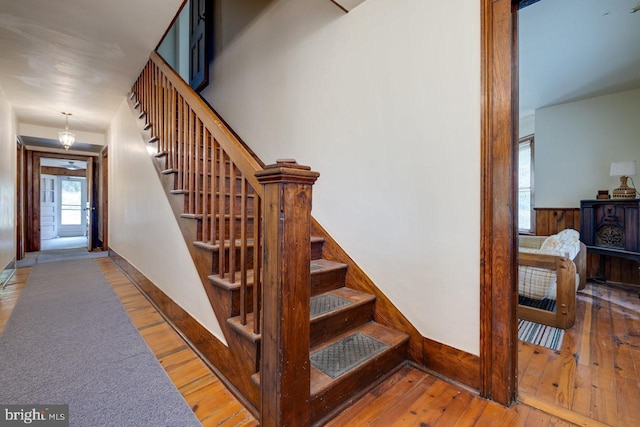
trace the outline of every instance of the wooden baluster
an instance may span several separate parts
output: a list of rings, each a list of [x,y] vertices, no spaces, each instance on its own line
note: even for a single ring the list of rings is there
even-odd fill
[[[254,218],[253,241],[254,248],[253,250],[254,274],[253,297],[254,327],[254,334],[261,334],[261,298],[262,282],[261,277],[262,259],[263,255],[262,252],[261,237],[262,223],[261,200],[256,192],[254,190]]]
[[[146,67],[145,67],[141,73],[139,80],[140,80],[138,96],[138,101],[140,104],[140,108],[143,109],[144,107],[144,94],[146,82],[146,72],[149,67],[151,62],[149,62]]]
[[[264,187],[264,257],[270,261],[264,263],[264,269],[260,379],[261,395],[261,426],[310,426],[310,365],[309,356],[310,334],[309,311],[310,289],[310,267],[311,189],[319,174],[311,171],[309,167],[301,166],[287,159],[254,174]]]
[[[201,203],[200,194],[201,186],[200,182],[201,170],[200,153],[202,140],[201,123],[200,119],[194,114],[195,137],[194,138],[194,159],[193,166],[194,184],[193,188],[194,196],[194,214],[201,214]]]
[[[205,242],[209,241],[208,236],[210,229],[208,221],[209,221],[209,203],[208,195],[210,191],[209,180],[209,172],[208,161],[210,146],[210,134],[208,129],[203,124],[203,138],[202,161],[202,213],[203,217],[202,220],[202,241]]]
[[[151,103],[149,110],[149,118],[152,126],[152,130],[153,134],[159,138],[158,145],[158,151],[161,152],[162,150],[162,140],[161,136],[159,132],[158,110],[159,106],[158,98],[159,86],[158,77],[159,71],[158,67],[154,65],[151,76],[152,80],[152,89],[150,101]]]
[[[174,170],[174,166],[172,156],[173,151],[172,147],[173,143],[173,136],[171,132],[172,128],[172,123],[173,119],[172,114],[172,102],[173,98],[172,93],[171,84],[168,78],[165,78],[165,82],[166,86],[165,91],[165,111],[164,124],[166,141],[166,145],[167,159],[166,161],[167,169]]]
[[[229,160],[230,191],[229,202],[229,264],[230,282],[235,284],[236,274],[236,237],[235,222],[236,216],[235,211],[236,199],[236,168],[230,158]]]
[[[184,112],[184,105],[185,103],[183,97],[179,94],[178,115],[178,149],[177,162],[179,173],[178,171],[178,176],[177,189],[184,189],[184,164],[182,159],[184,158],[184,137],[185,133]]]
[[[164,94],[165,90],[164,85],[164,77],[160,71],[158,74],[158,102],[157,106],[158,124],[158,132],[160,136],[161,145],[162,147],[161,152],[166,153],[167,149],[167,143],[166,136],[164,130],[164,124],[165,120],[164,113],[165,107]],[[165,169],[167,169],[166,164],[166,155],[165,158]]]
[[[146,111],[146,99],[148,83],[148,77],[147,77],[149,70],[151,66],[150,62],[147,67],[143,70],[142,76],[141,97],[140,101],[141,103],[141,111]]]
[[[169,81],[169,96],[168,133],[168,142],[169,146],[168,155],[168,160],[169,168],[175,171],[176,170],[175,161],[175,156],[176,148],[175,150],[176,139],[175,135],[176,123],[176,91]]]
[[[189,106],[188,124],[189,128],[188,133],[188,163],[187,167],[188,173],[188,208],[190,213],[195,213],[194,208],[194,160],[195,152],[194,148],[195,142],[194,134],[195,122],[195,115]]]
[[[217,162],[219,157],[218,152],[218,143],[212,136],[211,161],[211,209],[210,208],[211,215],[211,219],[210,223],[211,229],[210,233],[212,246],[216,244],[216,216],[218,213],[217,204],[218,206],[218,199],[216,196],[216,192],[219,187],[219,182],[220,180],[217,176],[218,171],[217,166]]]
[[[167,130],[169,114],[168,113],[169,102],[168,97],[168,82],[167,77],[161,74],[162,89],[161,93],[162,97],[161,102],[161,110],[160,125],[162,136],[163,142],[163,150],[166,154],[166,158],[165,163],[167,169],[170,169],[168,160],[170,139]]]
[[[155,109],[156,109],[156,119],[154,120],[154,124],[158,123],[156,127],[160,143],[160,152],[166,153],[166,144],[167,142],[163,131],[164,127],[164,120],[163,116],[164,108],[164,102],[163,98],[164,88],[164,77],[159,69],[156,76],[157,94]],[[165,159],[165,170],[166,168],[166,157]]]
[[[221,278],[225,278],[225,242],[226,238],[225,227],[225,201],[226,193],[225,189],[226,173],[226,155],[220,147],[219,164],[219,192],[218,199],[219,197],[217,216],[218,216],[219,230],[218,234],[219,244],[219,274]]]
[[[241,234],[240,238],[241,242],[240,253],[240,261],[241,285],[240,292],[241,310],[240,314],[241,318],[241,324],[246,326],[247,322],[248,291],[247,293],[247,272],[248,268],[247,264],[247,235],[246,231],[247,215],[247,182],[243,175],[241,185],[241,219]],[[258,319],[254,319],[255,322]]]

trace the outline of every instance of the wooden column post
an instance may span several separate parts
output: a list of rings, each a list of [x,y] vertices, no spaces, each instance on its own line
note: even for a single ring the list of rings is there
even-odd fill
[[[261,355],[260,377],[261,393],[261,427],[279,426],[303,427],[310,425],[310,363],[309,358],[310,336],[309,310],[310,294],[310,250],[311,202],[312,186],[319,175],[307,166],[298,165],[295,161],[286,159],[268,166],[262,171],[255,173],[258,180],[264,187],[264,268]]]

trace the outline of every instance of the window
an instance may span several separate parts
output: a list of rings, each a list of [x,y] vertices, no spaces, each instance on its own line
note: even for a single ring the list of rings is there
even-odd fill
[[[61,180],[61,212],[60,221],[61,225],[78,225],[82,224],[82,220],[81,216],[82,210],[82,182],[75,180]]]
[[[521,233],[534,233],[533,215],[534,199],[534,136],[530,135],[519,139],[518,162],[518,228]]]

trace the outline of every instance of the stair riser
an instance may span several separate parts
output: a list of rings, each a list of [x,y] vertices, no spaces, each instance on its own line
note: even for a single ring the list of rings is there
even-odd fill
[[[246,221],[246,237],[249,239],[253,238],[253,228],[254,230],[253,218],[248,218]],[[241,219],[237,217],[234,223],[235,225],[234,229],[235,235],[235,239],[240,239],[241,237],[242,224]],[[230,225],[231,221],[229,218],[225,218],[223,223],[226,240],[228,240],[230,236]],[[216,218],[215,223],[216,234],[219,234],[220,226],[220,220]],[[198,227],[197,240],[203,240],[202,232],[201,227]],[[211,227],[209,221],[207,221],[207,227]],[[196,221],[202,221],[200,218]]]
[[[233,212],[238,216],[242,213],[242,197],[237,194],[234,200]],[[247,206],[246,208],[248,217],[254,215],[254,197],[247,197]],[[204,199],[206,200],[208,211],[211,206],[211,193],[204,197],[200,193],[198,202],[202,209]],[[224,212],[227,215],[231,213],[231,208],[230,204],[231,198],[227,193],[224,198],[224,203],[225,207]],[[193,209],[190,209],[189,204],[189,196],[188,193],[185,197],[184,213],[195,213],[191,211],[195,208],[195,196],[193,203]],[[214,202],[219,203],[218,196],[216,193]]]
[[[220,270],[219,267],[219,263],[220,255],[218,251],[212,252],[212,274],[219,274]],[[253,269],[254,263],[253,265],[254,256],[253,252],[253,247],[248,247],[246,251],[246,261],[248,269]],[[235,268],[236,272],[239,272],[241,267],[241,249],[237,246],[235,253]],[[225,273],[229,273],[229,258],[230,250],[229,248],[225,248]]]
[[[311,403],[312,423],[318,422],[338,407],[344,407],[350,404],[350,399],[361,396],[363,392],[369,389],[379,381],[394,371],[406,358],[406,343],[400,347],[388,350],[368,362],[361,365],[353,369],[337,379],[335,385],[320,395],[311,396]]]
[[[343,312],[339,312],[325,319],[311,323],[311,348],[321,343],[329,340],[349,330],[357,327],[373,320],[373,315],[374,303],[372,300],[370,303],[359,305]]]
[[[318,295],[344,286],[347,268],[315,272],[312,271],[311,278],[311,296]]]
[[[317,260],[322,258],[322,253],[323,241],[312,241],[311,244],[311,260]]]

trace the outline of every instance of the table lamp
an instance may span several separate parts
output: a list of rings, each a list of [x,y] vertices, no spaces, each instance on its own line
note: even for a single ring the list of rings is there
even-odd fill
[[[613,199],[636,199],[636,189],[627,185],[627,181],[628,177],[637,174],[637,162],[635,161],[613,162],[611,163],[610,176],[620,176],[620,187],[613,190]]]

